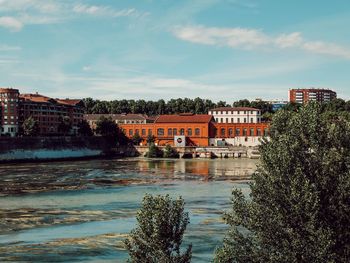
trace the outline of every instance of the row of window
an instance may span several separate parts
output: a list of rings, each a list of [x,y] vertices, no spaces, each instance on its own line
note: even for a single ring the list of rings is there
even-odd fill
[[[226,133],[228,137],[241,136],[262,136],[262,130],[259,128],[256,129],[252,128],[249,129],[249,134],[247,128],[243,128],[242,131],[240,128],[236,128],[235,131],[233,128],[229,128],[227,131],[226,128],[221,128],[219,132],[219,134],[218,135],[216,130],[216,137],[220,136],[221,137],[226,137]],[[263,131],[263,135],[265,136],[269,136],[269,131],[266,127]]]
[[[215,121],[218,123],[241,123],[241,122],[241,118],[216,118],[215,117]],[[243,121],[242,123],[247,123],[249,120],[248,118],[242,118]],[[254,118],[250,118],[250,122],[250,123],[254,123],[254,122]],[[260,118],[257,118],[255,121],[258,122],[260,122]],[[236,119],[236,121],[234,120]]]
[[[194,136],[199,136],[201,135],[200,128],[195,128],[194,130],[191,128],[186,129],[182,128],[178,130],[177,128],[169,128],[166,130],[162,128],[158,128],[157,131],[157,136],[166,136],[164,135],[171,136],[184,135],[191,136],[196,135]],[[152,129],[148,129],[148,134],[146,134],[146,129],[141,129],[141,135],[139,129],[135,129],[135,134],[138,134],[142,136],[151,135],[152,135]],[[129,136],[133,136],[134,134],[134,130],[130,129],[129,132]]]
[[[237,115],[241,114],[241,112],[244,114],[254,114],[254,112],[257,114],[259,114],[259,112],[257,111],[213,111],[213,112],[209,114],[215,114],[213,115],[218,114],[239,114]]]

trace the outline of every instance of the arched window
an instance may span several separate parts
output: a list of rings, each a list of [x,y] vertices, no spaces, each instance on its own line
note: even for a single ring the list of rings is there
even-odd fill
[[[182,127],[180,130],[180,135],[185,135],[185,131]]]
[[[173,135],[176,136],[177,134],[177,129],[175,127],[173,130]]]
[[[231,137],[233,136],[233,130],[234,129],[230,128],[228,130],[228,136]]]
[[[168,130],[168,136],[172,136],[172,129],[170,127]]]
[[[245,127],[243,130],[243,136],[247,136],[247,129]]]
[[[225,137],[225,128],[221,128],[221,137]]]
[[[158,128],[157,131],[157,135],[159,136],[163,136],[164,134],[164,129],[162,128]]]
[[[261,129],[259,127],[257,130],[257,136],[261,136]]]
[[[236,128],[235,132],[235,136],[240,136],[240,129],[238,128]]]
[[[254,136],[254,128],[250,128],[250,136]]]
[[[188,128],[187,133],[188,136],[192,136],[192,129],[190,128]]]
[[[195,128],[195,134],[196,136],[200,136],[200,129],[199,128]]]

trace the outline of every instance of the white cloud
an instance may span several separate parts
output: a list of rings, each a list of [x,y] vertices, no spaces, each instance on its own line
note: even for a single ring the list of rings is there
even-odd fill
[[[12,31],[20,31],[22,29],[23,25],[23,23],[17,19],[13,17],[7,16],[3,16],[1,17],[0,18],[0,27],[3,27],[8,29]]]
[[[135,16],[139,16],[144,15],[139,12],[135,9],[134,8],[124,9],[119,9],[121,10],[114,9],[108,6],[104,6],[88,5],[78,4],[73,7],[73,12],[81,14],[109,17],[122,17]]]
[[[233,48],[249,49],[266,48],[274,49],[275,48],[283,49],[290,48],[298,49],[317,54],[322,54],[335,56],[350,59],[350,48],[340,46],[333,43],[329,43],[320,41],[308,41],[303,38],[300,32],[294,32],[290,34],[283,34],[276,36],[270,36],[259,30],[254,29],[236,28],[222,28],[198,26],[188,26],[186,27],[175,27],[173,34],[178,38],[189,42],[207,45],[226,46]]]
[[[0,44],[0,51],[17,51],[21,50],[21,47],[17,46],[13,46],[5,45]]]

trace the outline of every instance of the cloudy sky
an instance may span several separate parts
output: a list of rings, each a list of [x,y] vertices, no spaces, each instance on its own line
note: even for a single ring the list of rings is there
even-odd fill
[[[346,0],[204,0],[191,1],[171,0],[0,0],[0,86],[19,88],[22,93],[36,92],[55,97],[92,97],[100,99],[165,99],[183,97],[198,97],[230,101],[245,98],[288,99],[288,88],[313,87],[330,88],[337,91],[339,97],[350,100],[350,1]]]

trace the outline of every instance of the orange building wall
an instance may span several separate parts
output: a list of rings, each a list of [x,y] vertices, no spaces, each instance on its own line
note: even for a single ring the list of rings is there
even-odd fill
[[[168,144],[174,146],[174,135],[168,135],[168,129],[177,129],[177,135],[180,135],[180,129],[185,129],[185,135],[187,140],[186,145],[191,146],[209,146],[209,138],[233,138],[239,136],[243,136],[243,129],[247,129],[246,137],[254,136],[258,136],[257,130],[260,129],[260,136],[264,136],[264,131],[269,129],[269,123],[212,123],[159,123],[137,124],[118,124],[128,138],[132,138],[136,131],[136,129],[143,140],[141,145],[146,145],[146,140],[150,129],[151,134],[155,136],[155,142],[160,146],[166,145]],[[164,136],[157,135],[157,130],[160,128],[164,129]],[[195,131],[196,127],[200,129],[200,134],[196,136]],[[225,135],[222,137],[221,129],[225,129]],[[187,134],[190,127],[192,130],[192,135]],[[236,131],[237,127],[240,131],[239,135],[236,135]],[[250,135],[250,129],[254,129],[254,134]],[[229,129],[232,129],[232,135],[229,134]],[[142,133],[143,128],[147,132],[143,134]]]

